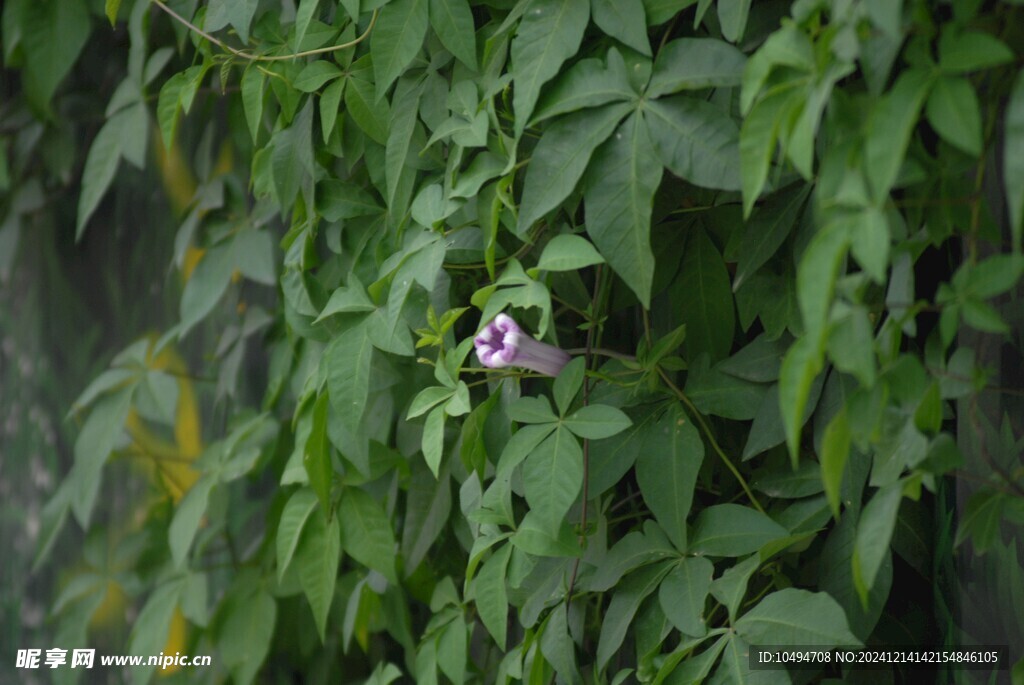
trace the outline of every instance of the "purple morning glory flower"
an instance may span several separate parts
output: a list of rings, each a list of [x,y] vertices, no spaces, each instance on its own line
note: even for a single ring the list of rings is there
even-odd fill
[[[502,368],[510,366],[517,366],[550,376],[557,376],[564,366],[571,360],[571,356],[562,349],[536,340],[524,332],[512,318],[505,314],[499,314],[494,320],[487,324],[474,341],[477,356],[486,368]]]

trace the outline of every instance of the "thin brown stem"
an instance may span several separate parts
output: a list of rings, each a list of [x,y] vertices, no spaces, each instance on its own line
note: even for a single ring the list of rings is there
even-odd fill
[[[273,56],[252,54],[235,48],[231,46],[196,26],[168,6],[160,0],[149,0],[172,18],[193,32],[236,57],[253,62],[266,62],[292,60],[320,54],[324,54],[356,46],[368,37],[376,22],[378,14],[377,10],[373,11],[368,27],[361,35],[351,41],[336,45],[284,55]]]
[[[590,328],[588,327],[585,352],[585,368],[589,369],[593,356],[595,332],[597,328],[598,317],[597,312],[602,284],[602,268],[599,264],[595,270],[594,293],[592,297]],[[582,548],[586,535],[588,512],[589,486],[589,439],[583,438],[583,477],[580,534],[579,540]],[[577,557],[574,562],[566,596],[566,611],[572,598],[581,558]],[[583,407],[589,406],[590,378],[585,376],[583,382]]]

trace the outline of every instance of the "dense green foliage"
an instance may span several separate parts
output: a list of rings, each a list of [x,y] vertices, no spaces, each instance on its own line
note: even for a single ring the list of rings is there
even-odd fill
[[[1020,347],[1022,311],[1005,306],[1024,272],[1024,73],[1012,46],[1024,46],[1024,14],[1015,2],[892,0],[286,0],[7,0],[2,19],[6,98],[0,121],[1,244],[10,256],[35,224],[67,226],[51,238],[113,251],[126,234],[136,248],[125,272],[163,275],[156,292],[175,303],[172,323],[157,331],[141,316],[128,344],[68,408],[79,425],[71,469],[43,513],[39,563],[73,520],[88,534],[81,563],[52,606],[64,649],[97,641],[98,615],[115,598],[137,609],[122,652],[214,654],[214,667],[171,675],[192,682],[389,682],[397,677],[423,682],[791,682],[786,671],[748,671],[747,644],[961,644],[984,638],[956,623],[954,549],[988,556],[1007,588],[995,630],[1023,658],[1024,574],[1018,561],[1024,499],[1019,426],[979,409],[979,397],[1003,394],[970,342]],[[577,356],[554,381],[516,369],[482,369],[472,337],[499,312]],[[113,206],[126,188],[145,194],[145,212],[178,217],[178,228]],[[106,507],[113,468],[130,475],[132,497]],[[976,490],[956,524],[951,519],[958,482]],[[148,287],[121,294],[134,308],[158,308]],[[934,604],[906,610],[908,594]]]

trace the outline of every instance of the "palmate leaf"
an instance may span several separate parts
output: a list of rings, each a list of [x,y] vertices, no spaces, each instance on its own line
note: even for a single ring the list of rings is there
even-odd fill
[[[650,226],[654,195],[662,179],[662,168],[640,112],[634,112],[596,153],[585,182],[585,206],[587,230],[597,248],[616,272],[634,292],[645,307],[649,306],[654,272],[654,257],[650,244]]]
[[[515,87],[513,100],[516,136],[521,135],[533,111],[542,85],[555,76],[565,60],[575,54],[579,48],[589,17],[589,3],[577,0],[533,0],[527,8],[511,46],[512,71]]]

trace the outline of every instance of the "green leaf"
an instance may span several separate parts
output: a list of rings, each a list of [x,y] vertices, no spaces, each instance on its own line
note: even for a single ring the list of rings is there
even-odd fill
[[[327,620],[334,594],[334,590],[341,558],[341,547],[339,535],[339,517],[332,517],[328,523],[325,511],[316,511],[309,516],[302,531],[298,547],[295,551],[295,562],[300,582],[312,610],[316,625],[322,642],[326,636]]]
[[[380,573],[393,583],[398,583],[395,569],[396,553],[396,543],[389,518],[381,506],[366,492],[357,488],[348,488],[343,494],[336,519],[341,523],[342,545],[347,554],[361,564]]]
[[[512,544],[521,551],[536,557],[579,557],[582,553],[577,539],[568,523],[560,521],[553,532],[551,528],[551,521],[542,520],[542,515],[530,510],[520,523],[511,539]]]
[[[507,641],[508,603],[506,586],[507,572],[512,546],[505,544],[498,548],[482,566],[474,582],[474,601],[482,622],[496,642],[500,649],[505,649]]]
[[[586,439],[601,439],[613,436],[628,428],[632,422],[621,410],[607,405],[593,404],[581,408],[568,416],[562,421],[562,425],[570,431],[580,437]]]
[[[647,22],[649,26],[656,26],[664,23],[675,16],[679,11],[694,4],[694,0],[643,0],[643,4],[646,12]]]
[[[633,573],[618,585],[608,608],[603,617],[597,651],[597,667],[602,670],[614,654],[618,651],[643,600],[653,592],[673,566],[672,562],[665,562],[654,566],[647,567]]]
[[[778,29],[771,33],[747,64],[743,73],[740,103],[741,114],[749,115],[754,104],[763,96],[765,100],[770,99],[773,93],[783,91],[802,84],[798,81],[794,83],[787,81],[784,86],[767,89],[761,93],[773,69],[780,66],[789,67],[798,72],[809,74],[817,70],[814,48],[809,36],[794,22],[784,22]]]
[[[1017,253],[1021,247],[1021,237],[1024,230],[1024,157],[1017,152],[1024,148],[1024,71],[1017,76],[1005,110],[1004,118],[1003,173],[1004,188],[1009,214],[1010,229],[1012,237],[1012,250]]]
[[[146,601],[133,624],[128,650],[133,653],[148,654],[155,653],[166,643],[172,619],[185,585],[184,578],[178,577],[158,585]],[[132,682],[145,682],[150,677],[153,669],[138,668]],[[146,675],[140,674],[145,669]]]
[[[559,120],[547,128],[533,152],[530,163],[527,169],[520,209],[517,233],[524,236],[534,223],[560,204],[573,190],[586,169],[595,149],[611,135],[620,120],[631,109],[627,103],[621,103],[575,113]]]
[[[74,445],[74,466],[67,479],[74,483],[71,498],[71,508],[76,518],[84,529],[88,529],[88,525],[98,492],[103,466],[122,434],[131,404],[134,387],[130,386],[105,396],[96,402],[81,429]]]
[[[571,361],[564,367],[555,380],[553,388],[553,395],[561,417],[565,415],[579,391],[584,381],[586,358],[581,356]]]
[[[509,409],[509,418],[520,423],[543,423],[554,422],[558,420],[551,408],[549,400],[544,396],[525,396],[516,400]]]
[[[630,83],[625,62],[620,52],[614,48],[610,48],[607,55],[607,67],[602,60],[595,58],[582,59],[576,63],[548,87],[538,101],[533,120],[534,125],[551,117],[590,107],[594,107],[620,101],[631,101],[636,99],[637,95]]]
[[[770,95],[756,102],[744,119],[739,136],[739,145],[740,171],[743,200],[743,214],[745,218],[749,216],[766,183],[771,160],[775,153],[781,124],[793,107],[802,105],[802,96],[791,88],[777,88]],[[753,71],[748,64],[747,73]],[[747,90],[746,82],[744,83],[744,94]]]
[[[254,143],[258,140],[258,136],[262,121],[265,77],[264,72],[251,65],[244,71],[241,81],[241,94],[246,121]],[[165,146],[169,145],[169,139],[173,137],[173,126],[169,136],[162,123],[161,128],[164,132]],[[161,94],[161,103],[163,98],[163,88]],[[158,107],[158,113],[162,109]]]
[[[645,102],[644,115],[651,139],[663,164],[675,175],[700,187],[727,190],[739,190],[741,186],[739,132],[734,122],[724,110],[702,100],[682,95]]]
[[[317,496],[311,489],[302,488],[294,492],[286,504],[282,512],[276,535],[276,551],[278,578],[279,582],[283,579],[295,554],[299,544],[302,532],[311,514],[316,510]]]
[[[738,254],[738,262],[733,283],[733,292],[738,291],[747,279],[751,276],[773,256],[789,235],[798,221],[812,186],[801,184],[771,196],[744,226]]]
[[[306,103],[292,122],[290,127],[279,132],[273,137],[272,169],[273,181],[281,207],[289,208],[294,202],[299,189],[306,175],[312,175],[314,170],[312,127],[313,115],[313,99],[308,97]]]
[[[821,475],[824,489],[834,516],[839,519],[842,481],[850,448],[852,435],[845,406],[828,422],[822,441],[820,460]]]
[[[589,3],[580,1],[568,2],[561,0],[533,0],[520,21],[516,35],[511,44],[511,70],[514,80],[513,106],[515,114],[515,132],[517,138],[521,135],[532,114],[542,86],[558,73],[565,60],[575,55],[579,48],[589,17]]]
[[[780,373],[779,386],[779,404],[787,444],[792,461],[796,465],[799,454],[800,433],[805,419],[804,415],[811,392],[811,388],[823,365],[823,355],[820,349],[815,349],[813,339],[804,336],[791,346],[784,359]]]
[[[642,116],[639,112],[634,112],[618,129],[612,137],[596,153],[585,182],[585,205],[587,232],[610,265],[634,292],[645,307],[649,306],[654,272],[654,256],[650,246],[650,226],[654,195],[661,181],[662,169]]]
[[[314,404],[312,428],[304,448],[303,461],[309,484],[319,501],[325,517],[331,514],[331,490],[334,478],[331,449],[327,434],[327,425],[329,402],[328,393],[321,393]]]
[[[91,27],[89,9],[85,0],[64,0],[60,2],[25,2],[20,18],[22,34],[20,45],[25,54],[23,60],[24,74],[21,83],[27,97],[35,110],[48,113],[50,102],[58,86],[71,71],[89,38]],[[4,42],[7,42],[8,22],[15,21],[14,7],[4,13]]]
[[[298,53],[309,26],[315,15],[319,4],[319,0],[300,0],[299,4],[296,10],[294,26],[294,32],[292,44],[293,53]]]
[[[395,0],[383,8],[371,36],[371,50],[376,88],[375,100],[380,101],[390,86],[416,56],[422,47],[428,27],[428,0]]]
[[[848,235],[852,253],[867,274],[877,283],[882,284],[886,283],[886,274],[888,269],[891,238],[889,223],[885,213],[877,207],[868,207],[842,220]]]
[[[639,0],[591,0],[591,8],[594,22],[603,32],[648,57],[652,55],[648,36],[643,3]]]
[[[260,0],[210,0],[205,16],[204,29],[209,32],[217,31],[230,24],[235,28],[242,43],[249,43],[249,28]]]
[[[468,633],[466,625],[460,615],[449,622],[441,632],[437,642],[437,661],[442,672],[456,685],[464,685],[468,646]]]
[[[536,269],[540,271],[575,271],[596,264],[604,263],[605,261],[590,242],[581,236],[566,234],[562,234],[554,238],[546,245],[537,265]]]
[[[207,508],[211,491],[216,482],[215,478],[211,476],[203,476],[188,491],[178,504],[168,529],[168,541],[172,557],[177,568],[183,568],[190,548]]]
[[[427,417],[424,426],[421,444],[424,458],[432,473],[437,478],[439,473],[441,460],[443,456],[444,446],[445,409],[442,405],[433,409]]]
[[[769,542],[787,536],[789,532],[766,515],[748,507],[734,504],[712,505],[701,512],[695,524],[693,539],[688,549],[689,552],[718,556],[737,557],[756,551]]]
[[[320,96],[319,105],[322,135],[325,143],[328,143],[335,128],[337,116],[340,110],[340,104],[347,80],[339,79],[334,81],[324,89]]]
[[[249,278],[268,285],[275,282],[273,248],[268,232],[253,230],[240,230],[232,239],[209,250],[202,258],[185,286],[180,305],[180,321],[177,334],[181,339],[200,321],[208,315],[220,300],[230,283],[236,269]]]
[[[858,522],[855,546],[852,560],[854,584],[861,599],[862,605],[866,606],[870,592],[889,547],[903,495],[903,482],[898,481],[885,486],[876,491],[869,502],[865,505]]]
[[[352,72],[347,80],[344,96],[346,111],[364,133],[376,142],[385,145],[388,137],[387,125],[390,120],[390,109],[387,99],[376,99],[374,89],[374,83],[369,79],[370,73],[368,68],[356,68],[357,61],[353,66]]]
[[[622,538],[607,552],[589,580],[589,588],[596,592],[604,592],[617,585],[623,576],[644,565],[669,558],[678,558],[678,554],[655,522],[648,520],[644,526],[644,533],[637,531],[629,532]]]
[[[349,329],[336,338],[324,352],[327,365],[327,380],[331,402],[339,419],[350,433],[357,434],[366,405],[369,392],[369,379],[373,348],[366,332],[366,324],[360,324]]]
[[[819,645],[823,647],[847,646],[860,646],[860,642],[849,630],[846,617],[841,607],[831,596],[823,592],[814,593],[794,588],[787,588],[768,595],[736,622],[735,627],[737,634],[750,644],[795,645]]]
[[[594,496],[603,493],[617,483],[633,465],[640,451],[640,436],[646,431],[653,419],[653,413],[637,415],[632,427],[607,440],[594,441],[590,445],[589,492]]]
[[[413,575],[438,538],[447,528],[452,503],[450,479],[442,475],[439,479],[426,477],[426,468],[415,461],[412,466],[412,475],[409,484],[402,535],[401,552],[406,577]]]
[[[326,179],[317,184],[316,201],[316,207],[321,216],[329,221],[336,221],[363,216],[371,216],[381,213],[383,209],[374,197],[363,187],[354,183],[335,179]]]
[[[714,570],[712,563],[704,557],[686,557],[665,577],[659,588],[659,599],[661,607],[669,621],[684,634],[696,637],[703,637],[707,631],[705,623],[704,609]]]
[[[225,603],[223,621],[219,628],[217,646],[225,665],[231,673],[233,682],[246,685],[252,682],[268,653],[275,630],[277,608],[275,600],[267,591],[261,589],[244,596],[235,596]]]
[[[956,274],[953,282],[959,296],[983,300],[1000,295],[1014,287],[1024,274],[1024,257],[1018,254],[1003,254],[992,256],[974,265],[967,263],[961,266],[964,276],[962,284]]]
[[[325,60],[317,60],[306,65],[295,79],[292,85],[300,91],[307,93],[317,91],[327,82],[340,77],[344,74],[339,67],[332,62]]]
[[[730,621],[735,622],[737,612],[747,589],[749,579],[761,564],[760,555],[755,554],[726,570],[722,575],[711,583],[709,589],[712,596],[727,608]]]
[[[448,399],[454,395],[454,390],[446,387],[438,386],[432,386],[423,389],[414,397],[405,419],[411,419],[423,414],[436,405]]]
[[[137,382],[138,370],[125,368],[113,368],[105,371],[93,380],[73,403],[71,412],[75,412],[88,406],[98,397],[116,388],[128,385],[130,380]]]
[[[559,428],[524,459],[522,472],[523,486],[527,502],[544,530],[550,533],[558,531],[562,521],[579,494],[583,481],[583,454],[577,439],[567,429]]]
[[[984,332],[998,334],[1008,333],[1011,329],[996,309],[984,302],[976,300],[967,300],[962,303],[962,313],[965,322],[974,329]]]
[[[1001,41],[990,34],[974,31],[957,32],[951,25],[944,28],[939,44],[939,68],[948,73],[959,74],[995,67],[1013,61],[1014,52]]]
[[[723,36],[732,43],[739,42],[743,36],[752,2],[752,0],[719,0],[717,4],[717,10]]]
[[[720,40],[705,38],[681,38],[666,44],[659,52],[655,61],[651,79],[645,92],[646,98],[657,98],[683,90],[692,90],[708,88],[734,87],[740,84],[746,59],[743,53],[734,47]]]
[[[927,101],[925,109],[929,122],[939,135],[952,145],[973,156],[980,155],[982,147],[982,133],[980,105],[976,93],[967,78],[947,76],[937,80]]]
[[[685,388],[686,394],[701,413],[736,420],[749,420],[755,418],[761,407],[768,390],[763,383],[747,381],[724,372],[718,364],[711,369],[707,356],[701,356],[690,366]]]
[[[473,17],[468,0],[429,0],[429,19],[434,31],[445,47],[458,59],[472,70],[477,71],[475,29]]]
[[[130,108],[120,111],[105,123],[90,146],[82,177],[82,187],[78,204],[75,240],[80,240],[89,219],[95,211],[114,178],[126,141],[124,136],[125,130],[134,108]]]
[[[182,108],[182,98],[185,93],[192,89],[192,80],[188,71],[177,73],[171,76],[160,89],[156,111],[157,119],[162,136],[165,150],[171,150]]]
[[[823,339],[836,281],[849,244],[850,237],[846,226],[839,223],[832,223],[817,232],[809,244],[800,259],[797,276],[797,294],[807,339],[811,350],[820,345]]]
[[[500,456],[497,468],[497,474],[501,476],[509,473],[525,459],[556,427],[556,423],[544,423],[539,425],[529,425],[521,428],[513,434],[506,444]],[[557,421],[557,418],[552,416],[552,421]]]
[[[864,170],[874,192],[875,200],[882,201],[887,199],[890,190],[895,182],[914,128],[918,120],[919,113],[932,81],[932,74],[918,69],[911,69],[902,73],[891,90],[877,103],[867,123]]]
[[[713,362],[726,358],[731,350],[734,333],[735,311],[728,271],[718,250],[705,231],[698,226],[694,226],[684,248],[679,276],[670,291],[687,331],[685,346],[687,357],[691,361],[706,353]]]
[[[696,481],[704,456],[704,446],[695,428],[688,420],[678,404],[673,404],[657,422],[647,428],[639,437],[641,445],[636,462],[636,479],[645,503],[677,549],[681,551],[687,551],[687,535],[686,520],[690,512]]]
[[[1003,493],[994,491],[988,488],[982,488],[971,495],[964,510],[962,519],[958,525],[954,545],[958,547],[969,539],[976,555],[985,554],[999,538],[1001,526],[1006,518],[1007,496]]]
[[[343,286],[335,290],[314,323],[321,321],[335,314],[363,313],[375,311],[377,308],[369,298],[364,288],[353,278],[353,284],[347,287]]]
[[[771,340],[767,334],[761,334],[735,354],[717,365],[717,369],[732,376],[745,380],[757,383],[769,383],[777,381],[782,359],[788,347],[787,341],[782,338]]]
[[[112,27],[116,25],[117,17],[121,1],[122,0],[105,0],[105,14],[110,22]]]

